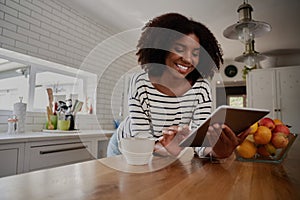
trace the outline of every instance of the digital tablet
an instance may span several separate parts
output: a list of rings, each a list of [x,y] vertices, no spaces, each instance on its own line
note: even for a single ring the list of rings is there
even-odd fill
[[[188,137],[183,140],[180,144],[181,147],[203,147],[210,146],[209,142],[205,138],[209,126],[215,123],[225,124],[231,128],[234,133],[238,134],[250,127],[253,124],[258,121],[265,116],[270,112],[269,110],[253,108],[241,108],[233,107],[225,105],[222,105],[215,110],[199,127],[192,131]]]

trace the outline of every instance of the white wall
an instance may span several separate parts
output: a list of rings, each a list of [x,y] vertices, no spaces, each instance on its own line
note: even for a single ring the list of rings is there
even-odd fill
[[[92,55],[94,49],[110,37],[119,32],[104,23],[97,22],[74,9],[62,3],[64,1],[52,0],[0,0],[0,47],[65,65],[89,71],[99,75],[99,80],[97,92],[97,116],[103,129],[108,129],[113,128],[113,119],[111,105],[111,94],[115,84],[124,72],[131,68],[137,66],[134,57],[134,53],[130,53],[114,58],[111,57],[110,53],[126,47],[127,40],[118,38],[114,42],[99,50],[98,55]]]

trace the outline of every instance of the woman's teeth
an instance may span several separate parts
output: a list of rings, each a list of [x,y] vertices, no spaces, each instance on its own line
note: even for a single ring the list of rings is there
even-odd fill
[[[182,70],[187,70],[188,68],[188,67],[180,65],[177,64],[178,67]]]

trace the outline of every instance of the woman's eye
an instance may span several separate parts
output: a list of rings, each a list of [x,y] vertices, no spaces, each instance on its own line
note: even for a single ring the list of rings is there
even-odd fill
[[[184,49],[179,47],[180,48],[175,48],[175,51],[180,53],[184,51]]]
[[[195,57],[198,57],[199,55],[199,51],[196,51],[191,54]]]

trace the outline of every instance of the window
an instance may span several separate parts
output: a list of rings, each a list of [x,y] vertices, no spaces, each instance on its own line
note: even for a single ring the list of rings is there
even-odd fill
[[[246,105],[246,95],[228,95],[227,98],[227,102],[228,102],[227,104],[234,107],[246,107],[247,103]]]
[[[96,105],[96,97],[97,75],[81,70],[50,62],[2,49],[0,49],[0,110],[13,110],[13,104],[19,101],[19,97],[23,97],[23,102],[27,103],[27,111],[40,111],[45,112],[47,104],[49,103],[46,88],[52,88],[53,91],[54,101],[64,101],[71,98],[73,102],[77,99],[84,102],[89,106],[92,105],[94,109]]]
[[[20,97],[27,100],[28,98],[29,80],[28,76],[30,68],[30,67],[20,63],[14,62],[10,62],[9,60],[3,59],[0,58],[0,109],[3,110],[12,110],[13,108],[13,103],[11,102],[18,102]]]
[[[236,107],[245,107],[247,106],[246,97],[246,86],[230,86],[232,87],[226,86],[228,87],[217,87],[216,90],[217,100],[216,98],[217,103],[217,107],[221,105],[228,105]]]

